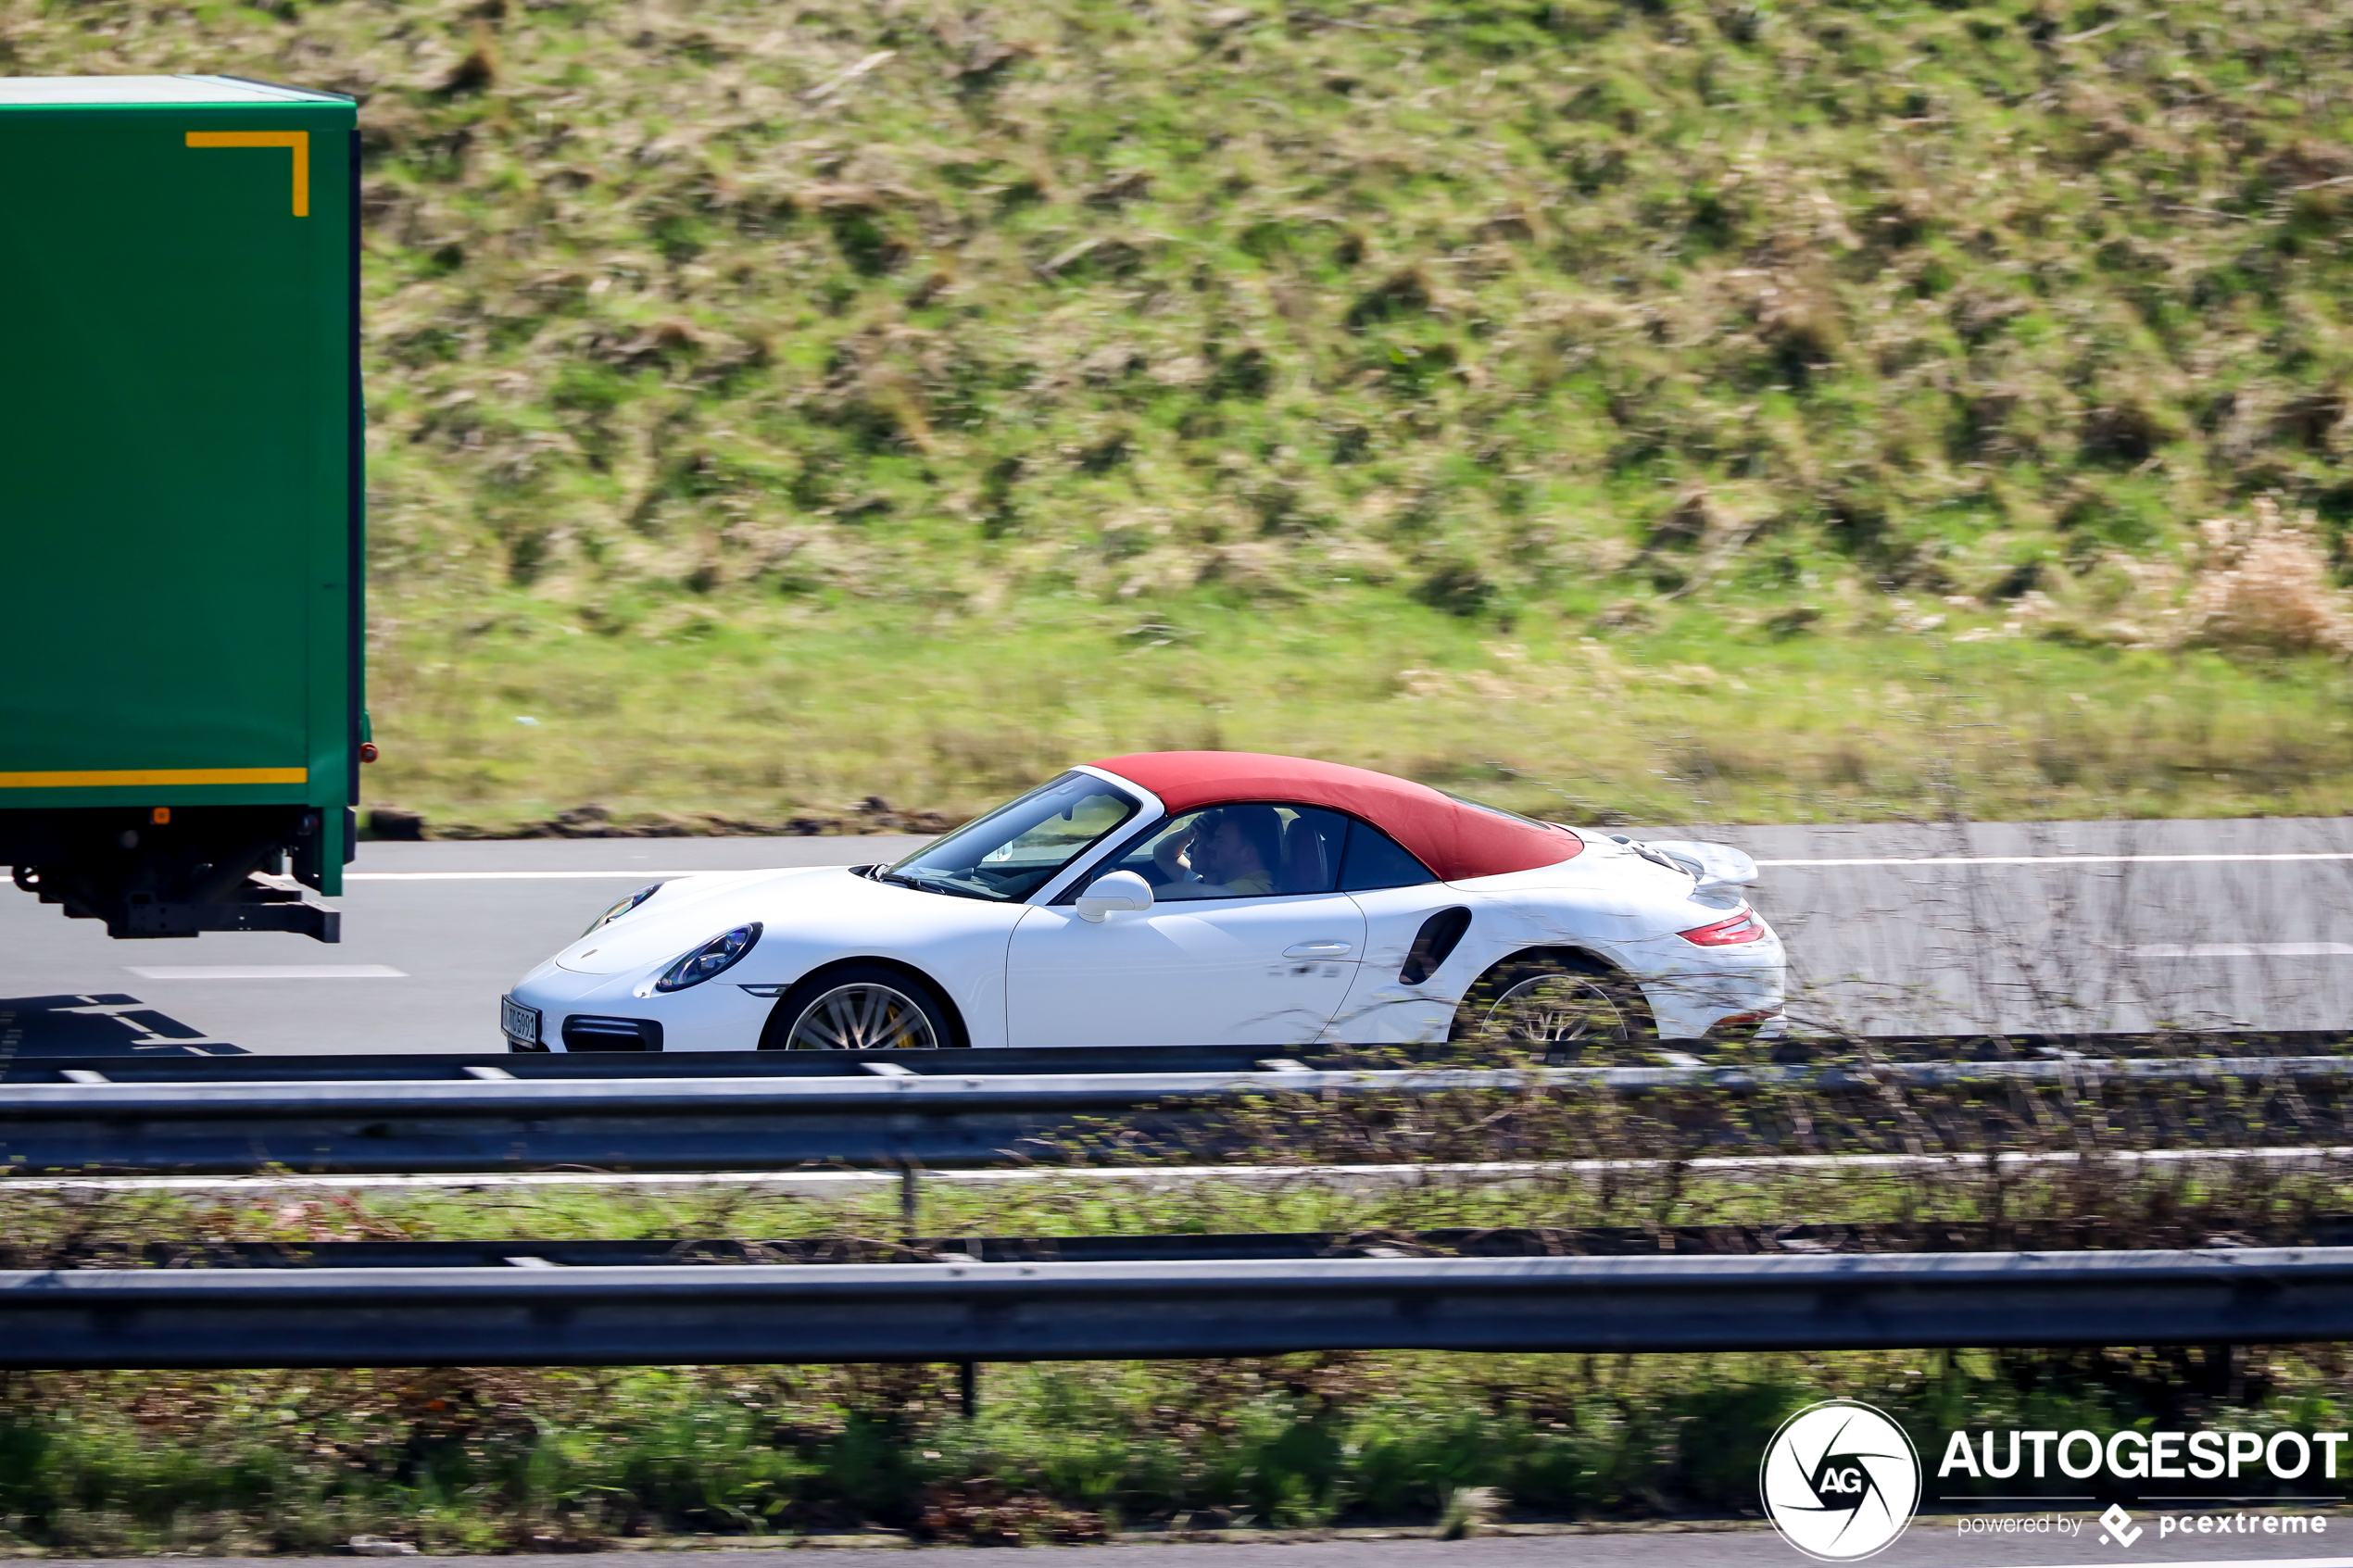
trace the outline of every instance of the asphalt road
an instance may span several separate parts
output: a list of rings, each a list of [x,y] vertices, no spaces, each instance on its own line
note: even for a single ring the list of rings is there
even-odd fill
[[[1801,993],[1792,1011],[1803,1022],[1870,1034],[2133,1030],[2162,1022],[2289,1030],[2353,1026],[2353,819],[1680,829],[1657,836],[1717,837],[1751,850],[1766,870],[1756,899],[1789,941]],[[496,998],[525,969],[573,937],[610,900],[667,872],[894,859],[920,841],[882,835],[839,838],[552,840],[365,845],[345,897],[344,943],[331,947],[280,934],[215,934],[182,941],[111,942],[94,922],[67,921],[29,896],[0,887],[0,1052],[57,1055],[189,1048],[218,1052],[499,1051]]]
[[[1111,1556],[1149,1568],[1797,1568],[1809,1561],[1766,1529],[1640,1531],[1475,1538],[1462,1541],[1348,1539],[1299,1541],[1284,1544],[1187,1542],[1052,1549],[1051,1562]],[[2353,1557],[2337,1553],[2336,1529],[2353,1531],[2353,1520],[2338,1520],[2324,1537],[2238,1537],[2226,1548],[2215,1537],[2161,1539],[2150,1529],[2127,1550],[2100,1541],[2097,1525],[2086,1520],[2075,1536],[1961,1537],[1951,1521],[1915,1524],[1903,1538],[1869,1561],[1877,1568],[2074,1568],[2075,1564],[2162,1562],[2176,1565],[2269,1562],[2319,1568],[2353,1568]],[[726,1568],[807,1568],[811,1551],[732,1549],[715,1557]],[[903,1557],[907,1548],[828,1548],[813,1560],[840,1568],[871,1568]],[[348,1568],[351,1558],[212,1559],[220,1568]],[[598,1554],[598,1568],[677,1568],[677,1553],[621,1551]],[[511,1568],[512,1558],[451,1557],[429,1560],[448,1568]],[[152,1568],[154,1559],[102,1560],[108,1568]]]
[[[1793,1016],[1865,1035],[2133,1031],[2163,1025],[2311,1031],[2353,1026],[2353,818],[2180,822],[1748,828],[1725,832],[1767,868],[1756,899],[1787,941],[1801,994]]]
[[[603,909],[637,886],[683,872],[895,860],[924,841],[918,837],[557,840],[363,844],[340,899],[344,941],[332,947],[280,933],[208,934],[190,939],[114,942],[95,922],[69,921],[33,897],[0,884],[0,1014],[15,1011],[14,1024],[0,1021],[0,1052],[15,1029],[18,1054],[98,1054],[172,1047],[280,1054],[505,1050],[497,1024],[497,997],[527,970],[576,937]]]

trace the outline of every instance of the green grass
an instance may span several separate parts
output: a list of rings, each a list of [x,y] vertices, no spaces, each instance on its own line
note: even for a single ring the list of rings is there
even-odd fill
[[[392,1535],[436,1551],[547,1550],[634,1540],[828,1534],[878,1525],[924,1538],[988,1544],[1092,1539],[1116,1530],[1435,1523],[1462,1487],[1499,1487],[1517,1521],[1753,1515],[1755,1459],[1773,1426],[1795,1406],[1831,1394],[1864,1398],[1897,1413],[1924,1444],[1962,1424],[2105,1431],[2133,1423],[2341,1429],[2346,1369],[2331,1348],[2240,1350],[2227,1368],[2196,1352],[2154,1351],[1589,1357],[1334,1353],[1176,1363],[993,1365],[983,1370],[978,1421],[956,1413],[953,1370],[941,1366],[8,1374],[0,1380],[0,1544],[57,1553],[321,1551],[358,1533]],[[1994,1194],[1965,1180],[1861,1172],[1768,1181],[1688,1173],[1600,1184],[1447,1183],[1357,1195],[1312,1183],[1291,1192],[1047,1182],[983,1191],[935,1185],[925,1223],[946,1234],[1057,1234],[1457,1223],[1695,1222],[1940,1214],[2102,1214],[2120,1225],[2223,1205],[2243,1220],[2344,1203],[2342,1176],[2192,1175],[2175,1168],[2151,1175],[2045,1173]],[[707,1189],[665,1195],[573,1188],[331,1198],[11,1193],[6,1213],[18,1265],[60,1240],[327,1240],[365,1236],[887,1236],[896,1231],[889,1193],[839,1205]]]
[[[2338,668],[2315,659],[2252,663],[2208,651],[2170,653],[1857,631],[1777,641],[1714,610],[1629,644],[1550,616],[1502,629],[1364,590],[1271,612],[1202,596],[1144,609],[1046,597],[945,633],[893,610],[854,606],[819,614],[756,605],[651,637],[584,634],[558,607],[510,596],[503,614],[413,629],[402,658],[380,662],[375,699],[401,723],[379,722],[386,755],[371,774],[377,796],[422,809],[434,822],[500,825],[592,801],[651,823],[776,822],[801,813],[841,814],[870,795],[900,808],[973,812],[1073,762],[1149,748],[1215,747],[1310,754],[1390,771],[1552,816],[1589,822],[1849,820],[1902,816],[2165,817],[2338,813],[2353,808],[2353,716]]]
[[[1964,1425],[2108,1431],[2139,1423],[2342,1430],[2341,1369],[2330,1352],[2242,1351],[2227,1373],[2198,1353],[1601,1357],[1342,1353],[1185,1363],[995,1365],[983,1369],[980,1419],[960,1418],[951,1368],[11,1374],[0,1410],[0,1543],[59,1554],[324,1552],[356,1533],[393,1535],[434,1552],[573,1549],[658,1537],[795,1537],[880,1526],[924,1539],[1003,1545],[1095,1540],[1115,1530],[1434,1524],[1460,1487],[1497,1487],[1516,1520],[1755,1517],[1757,1455],[1782,1417],[1817,1398],[1860,1397],[1898,1416],[1919,1440]]]
[[[1718,815],[2339,810],[2347,805],[2338,667],[2265,646],[2347,646],[2334,587],[2348,518],[2349,40],[2327,7],[2279,0],[2170,6],[1379,0],[1229,7],[1057,0],[1000,9],[658,0],[314,0],[262,6],[0,0],[0,67],[15,71],[226,70],[362,94],[379,798],[492,825],[579,803],[770,821],[882,795],[903,807],[967,810],[1079,755],[1162,743],[1273,746],[1465,782],[1500,760],[1593,810],[1680,814],[1697,776]],[[2197,609],[2197,584],[2223,568],[2196,526],[2267,497],[2314,515],[2319,556],[2291,563],[2303,622],[2271,633]],[[1465,683],[1412,697],[1419,668]],[[1596,676],[1584,635],[1631,677]]]

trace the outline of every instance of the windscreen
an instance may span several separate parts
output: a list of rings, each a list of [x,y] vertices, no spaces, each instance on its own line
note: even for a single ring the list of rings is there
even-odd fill
[[[880,879],[933,892],[1017,902],[1030,896],[1095,842],[1125,823],[1140,809],[1138,801],[1094,776],[1075,771],[1063,775],[912,854],[883,872]]]

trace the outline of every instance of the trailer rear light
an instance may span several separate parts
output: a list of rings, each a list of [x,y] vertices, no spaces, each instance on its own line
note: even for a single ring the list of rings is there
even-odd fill
[[[1761,940],[1766,934],[1766,927],[1752,909],[1744,909],[1738,914],[1726,920],[1678,933],[1683,939],[1702,947],[1718,947],[1743,944]]]

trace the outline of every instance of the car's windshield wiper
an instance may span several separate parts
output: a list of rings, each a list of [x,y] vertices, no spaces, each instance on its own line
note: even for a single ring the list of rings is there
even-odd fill
[[[997,901],[985,893],[959,887],[938,879],[913,876],[896,872],[885,872],[878,874],[877,880],[914,889],[988,901]]]

